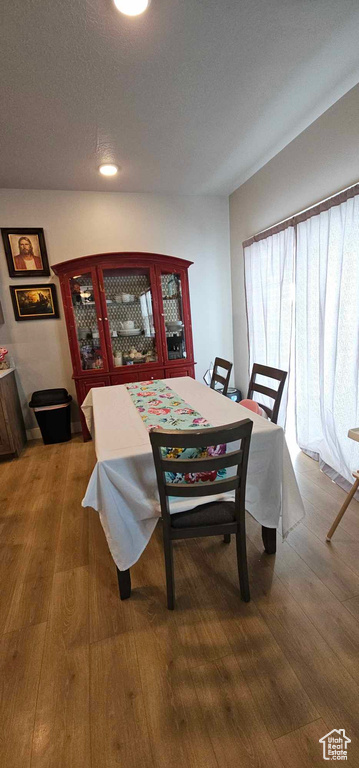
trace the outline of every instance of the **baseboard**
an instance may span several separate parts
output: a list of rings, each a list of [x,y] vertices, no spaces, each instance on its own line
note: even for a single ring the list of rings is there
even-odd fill
[[[32,440],[41,439],[41,432],[39,427],[37,427],[30,429],[26,430],[27,438],[29,441]],[[71,425],[71,430],[72,434],[81,432],[81,423],[79,422],[72,422]]]

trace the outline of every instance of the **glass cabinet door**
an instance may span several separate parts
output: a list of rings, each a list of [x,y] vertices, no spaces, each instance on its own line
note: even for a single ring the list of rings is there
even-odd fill
[[[154,319],[153,312],[150,271],[147,267],[139,268],[125,267],[121,268],[104,268],[102,272],[103,287],[107,310],[107,332],[109,336],[112,352],[113,366],[117,368],[125,366],[154,362],[158,360]]]
[[[105,367],[105,363],[106,357],[103,351],[103,344],[99,330],[98,313],[100,306],[95,303],[94,282],[91,271],[69,278],[71,298],[73,310],[80,362],[80,369],[84,371],[97,369],[102,371]]]
[[[182,289],[182,281],[181,274],[161,272],[161,286],[166,340],[167,356],[168,360],[178,360],[187,358],[186,345],[185,328],[183,308]]]

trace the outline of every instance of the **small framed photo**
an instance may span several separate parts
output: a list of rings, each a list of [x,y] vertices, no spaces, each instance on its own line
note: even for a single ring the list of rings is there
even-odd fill
[[[10,285],[10,289],[15,317],[16,321],[19,321],[58,318],[59,316],[56,288],[55,284],[37,284],[18,287]]]
[[[43,229],[39,228],[2,228],[1,231],[9,273],[10,277],[32,277],[49,276],[50,272]]]

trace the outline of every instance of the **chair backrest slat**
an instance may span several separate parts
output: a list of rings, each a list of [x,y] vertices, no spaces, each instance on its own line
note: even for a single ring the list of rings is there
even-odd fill
[[[254,364],[252,370],[251,380],[250,380],[247,398],[249,399],[253,399],[253,393],[256,392],[266,395],[274,400],[272,408],[261,403],[258,403],[265,411],[273,423],[277,423],[279,410],[285,383],[287,376],[287,372],[267,366],[259,364]],[[277,390],[272,389],[256,382],[256,375],[261,375],[279,381],[279,385]]]
[[[224,385],[225,387],[227,379],[221,375],[217,373],[216,373],[214,377],[215,381],[215,383],[220,383]]]
[[[216,357],[214,364],[210,386],[210,388],[215,389],[215,384],[219,383],[223,385],[223,390],[220,392],[224,395],[227,394],[231,371],[233,366],[230,362],[218,357]],[[218,373],[219,368],[223,369],[227,372],[225,377]]]
[[[240,449],[239,451],[233,451],[224,455],[212,457],[213,456],[203,457],[196,459],[196,472],[205,472],[225,468],[236,465],[240,467],[242,460],[243,453]],[[170,459],[166,458],[162,460],[162,467],[166,472],[184,473],[188,473],[193,465],[193,459]]]
[[[215,495],[238,489],[240,480],[239,476],[235,475],[234,477],[213,482],[199,482],[191,484],[185,483],[165,483],[165,491],[167,496],[180,497],[193,497]]]
[[[275,390],[255,382],[254,386],[253,384],[253,389],[259,393],[266,395],[271,398],[276,399],[278,390]]]
[[[245,419],[244,421],[232,423],[224,426],[185,430],[167,430],[155,429],[150,432],[151,439],[151,443],[158,446],[167,447],[191,448],[194,447],[206,447],[225,443],[234,442],[241,439],[244,435],[241,426],[251,420]],[[166,443],[163,442],[163,435],[166,435]]]

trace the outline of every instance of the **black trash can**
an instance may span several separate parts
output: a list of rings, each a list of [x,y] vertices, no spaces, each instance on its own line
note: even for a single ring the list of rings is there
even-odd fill
[[[56,388],[33,392],[29,407],[33,409],[39,426],[44,444],[52,444],[65,442],[71,440],[71,402],[72,398],[64,388]]]

